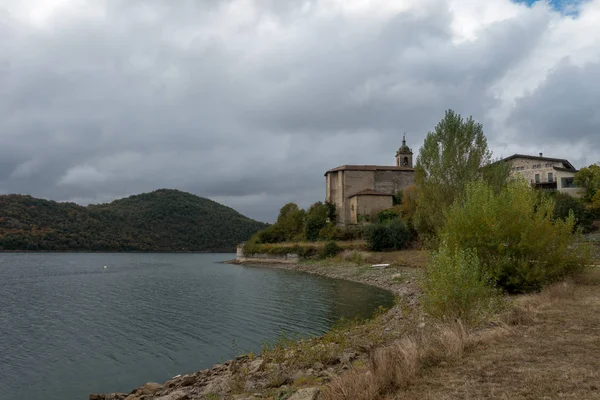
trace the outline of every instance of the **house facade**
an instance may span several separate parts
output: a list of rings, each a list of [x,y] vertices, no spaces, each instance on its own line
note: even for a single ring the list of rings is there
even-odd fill
[[[393,196],[404,188],[414,183],[413,155],[412,150],[405,144],[407,139],[403,138],[402,145],[396,153],[396,165],[388,166],[366,165],[344,165],[331,169],[325,173],[326,183],[326,201],[336,204],[337,222],[341,225],[356,224],[374,217],[378,212],[393,206]]]
[[[535,156],[516,154],[503,160],[510,164],[510,170],[511,176],[515,176],[519,175],[523,177],[534,187],[545,190],[554,190],[568,194],[574,197],[581,197],[581,189],[574,184],[574,176],[578,171],[568,160],[564,159],[545,157],[540,152],[539,156]]]

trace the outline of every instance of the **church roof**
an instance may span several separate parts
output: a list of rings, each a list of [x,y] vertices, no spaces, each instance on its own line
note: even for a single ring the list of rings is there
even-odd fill
[[[365,189],[349,197],[362,196],[367,196],[365,195],[374,196],[393,196],[393,195],[386,193],[380,192],[370,189]]]
[[[338,167],[328,170],[325,174],[333,172],[342,171],[414,171],[414,169],[409,167],[397,166],[388,166],[366,165],[343,165]]]

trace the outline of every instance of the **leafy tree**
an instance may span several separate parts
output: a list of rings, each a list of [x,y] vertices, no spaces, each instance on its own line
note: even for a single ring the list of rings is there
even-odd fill
[[[574,177],[574,183],[584,189],[584,193],[583,198],[586,202],[592,202],[593,199],[597,192],[600,188],[600,166],[595,164],[588,167],[584,167],[577,172]]]
[[[330,212],[330,208],[325,204],[321,202],[317,202],[312,205],[309,209],[306,215],[305,230],[305,236],[306,240],[311,241],[316,241],[319,237],[319,232],[327,225]]]
[[[303,239],[305,214],[306,215],[305,211],[301,209],[294,203],[288,203],[281,208],[276,224],[283,234],[285,241],[298,241]]]
[[[482,125],[475,122],[471,116],[466,120],[452,110],[448,110],[442,120],[438,123],[433,132],[429,132],[421,149],[417,159],[415,171],[415,180],[419,190],[415,220],[415,226],[420,234],[431,237],[443,226],[444,218],[444,212],[463,192],[466,184],[482,177],[499,185],[503,185],[507,181],[509,168],[501,163],[491,164],[491,153],[488,149],[487,140],[484,134]]]

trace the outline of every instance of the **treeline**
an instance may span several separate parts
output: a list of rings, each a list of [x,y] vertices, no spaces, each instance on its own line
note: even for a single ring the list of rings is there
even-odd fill
[[[179,191],[162,189],[153,192],[133,196],[105,204],[84,207],[73,203],[61,203],[20,195],[0,195],[0,250],[59,251],[232,251],[236,245],[267,225],[248,218],[230,208],[210,200]]]
[[[275,251],[276,247],[266,246],[270,244],[289,242],[316,242],[321,241],[328,242],[324,248],[323,256],[329,256],[334,255],[341,251],[341,247],[334,247],[335,241],[366,240],[369,249],[375,251],[406,248],[414,236],[410,226],[402,217],[406,214],[402,205],[383,211],[376,216],[375,223],[346,226],[342,227],[336,224],[336,209],[335,204],[327,202],[316,202],[306,210],[300,209],[296,203],[289,203],[281,207],[276,223],[256,233],[244,246],[244,253],[249,254],[262,253]],[[314,249],[313,246],[306,249]],[[304,248],[300,246],[301,252]],[[397,197],[401,197],[401,192]]]

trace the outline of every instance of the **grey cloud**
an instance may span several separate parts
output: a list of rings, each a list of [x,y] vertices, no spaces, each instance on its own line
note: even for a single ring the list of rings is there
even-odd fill
[[[509,120],[516,131],[527,134],[519,135],[519,140],[525,145],[536,145],[543,148],[556,149],[555,152],[577,162],[581,167],[598,161],[600,149],[600,64],[595,63],[582,66],[573,65],[568,59],[564,59],[562,63],[551,73],[546,81],[535,91],[517,101]],[[581,152],[583,146],[586,152]],[[573,146],[580,143],[580,147]]]
[[[0,192],[19,192],[59,200],[97,202],[163,187],[177,188],[221,201],[255,218],[272,221],[283,203],[296,200],[302,207],[324,198],[324,171],[341,164],[392,164],[403,132],[408,132],[409,144],[417,151],[425,135],[443,115],[444,109],[451,108],[485,122],[491,141],[500,136],[502,127],[488,122],[487,113],[499,104],[489,89],[537,47],[552,17],[540,8],[516,18],[494,23],[474,41],[452,43],[451,12],[442,0],[426,11],[400,13],[384,23],[302,11],[306,2],[258,0],[255,14],[233,9],[231,1],[166,1],[115,0],[89,3],[103,8],[103,18],[87,18],[73,10],[57,15],[45,29],[32,29],[6,13],[0,13],[0,35],[11,40],[0,42]],[[539,123],[535,105],[543,103],[549,94],[535,94],[522,100],[513,118],[516,127]],[[569,120],[581,110],[564,106],[555,117]],[[562,76],[548,82],[550,92],[565,83]],[[589,87],[574,89],[573,98],[581,90],[591,96],[598,93]],[[243,16],[244,22],[231,27],[235,12]],[[283,30],[268,34],[269,23]],[[541,121],[537,135],[544,135]]]

